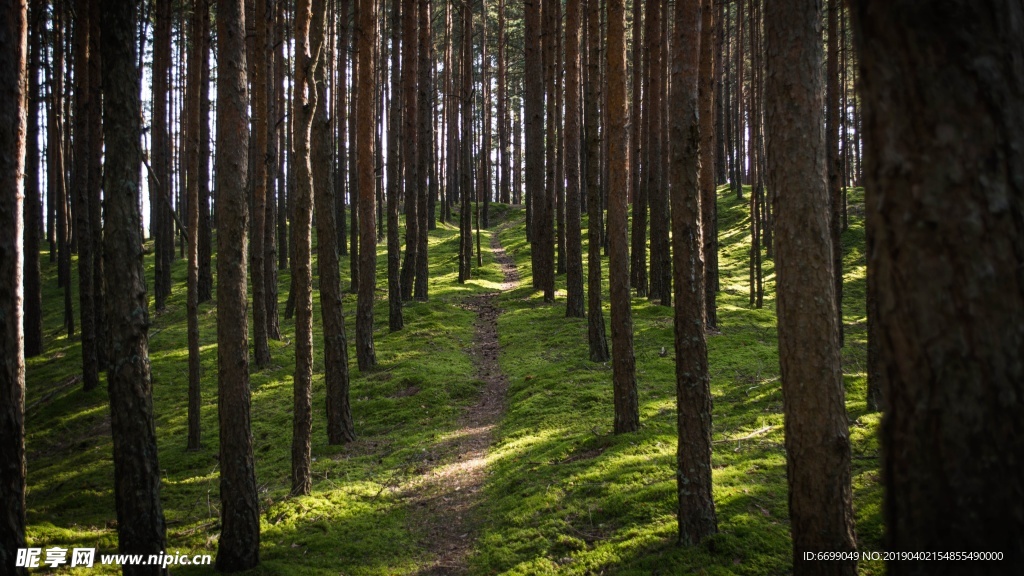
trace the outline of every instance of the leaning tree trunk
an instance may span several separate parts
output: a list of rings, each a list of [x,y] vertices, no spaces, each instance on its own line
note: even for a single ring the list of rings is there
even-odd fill
[[[217,258],[217,293],[218,389],[220,486],[222,526],[215,567],[222,571],[234,571],[252,568],[259,563],[260,524],[251,429],[249,380],[246,272],[248,206],[245,187],[248,159],[248,130],[247,113],[244,0],[217,0],[218,69],[217,82],[217,153],[215,165],[216,182]]]
[[[867,226],[874,246],[867,259],[878,316],[879,375],[886,402],[882,433],[887,548],[894,551],[1000,551],[1005,559],[973,570],[990,574],[1017,574],[1024,559],[1024,501],[1022,497],[1024,420],[1024,248],[1024,119],[1019,112],[1024,106],[1024,9],[1019,3],[959,0],[924,6],[911,2],[853,2],[853,16],[862,80]],[[962,574],[963,564],[890,562],[889,574]]]
[[[856,574],[856,560],[804,560],[804,552],[852,553],[856,548],[850,470],[851,455],[840,360],[827,199],[824,128],[820,118],[822,107],[822,59],[820,3],[807,0],[779,0],[766,5],[765,16],[767,79],[765,90],[768,167],[773,185],[786,192],[777,196],[777,293],[779,352],[781,368],[794,574]]]
[[[105,7],[102,24],[103,91],[105,100],[104,130],[106,145],[104,176],[106,233],[104,238],[106,310],[111,346],[110,362],[107,376],[111,416],[119,554],[161,554],[165,548],[165,526],[160,499],[161,472],[159,467],[152,400],[152,384],[148,351],[148,300],[144,275],[141,224],[138,202],[140,190],[139,167],[142,163],[139,89],[140,76],[137,62],[135,37],[138,14],[136,2],[115,2]],[[125,574],[160,574],[164,571],[157,566],[124,566]]]

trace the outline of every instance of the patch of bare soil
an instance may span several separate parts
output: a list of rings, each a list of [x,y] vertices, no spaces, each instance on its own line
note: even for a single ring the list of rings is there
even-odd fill
[[[414,506],[413,520],[418,531],[425,535],[424,547],[434,559],[418,573],[423,575],[462,574],[466,573],[466,560],[478,527],[478,515],[475,511],[486,476],[486,456],[493,439],[493,432],[505,410],[508,379],[497,364],[500,351],[496,318],[502,313],[495,302],[500,291],[467,298],[466,306],[476,312],[475,337],[470,353],[476,367],[476,378],[485,383],[476,402],[460,417],[458,429],[440,442],[445,448],[438,465],[427,471],[411,488],[410,496]],[[491,249],[505,276],[501,291],[511,290],[518,284],[519,276],[513,260],[500,245],[499,234],[506,224],[491,233]]]

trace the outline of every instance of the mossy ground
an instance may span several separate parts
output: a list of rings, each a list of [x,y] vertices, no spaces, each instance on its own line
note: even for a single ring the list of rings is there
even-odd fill
[[[722,190],[719,204],[722,279],[718,301],[721,333],[708,337],[714,410],[714,478],[720,533],[704,545],[688,548],[675,545],[673,462],[675,445],[671,309],[634,299],[635,345],[643,427],[638,434],[611,435],[611,366],[587,361],[585,320],[564,319],[564,275],[554,306],[529,289],[530,261],[520,210],[492,204],[496,220],[513,220],[500,239],[519,265],[523,284],[500,298],[501,363],[510,378],[508,411],[496,434],[489,475],[478,509],[483,527],[469,562],[471,573],[558,574],[785,574],[791,566],[771,260],[765,260],[765,308],[752,310],[747,301],[748,223],[745,204]],[[413,574],[429,562],[422,535],[414,531],[403,483],[427,470],[480,388],[468,353],[474,314],[463,306],[463,296],[499,288],[502,278],[484,238],[484,265],[465,286],[457,284],[457,228],[440,225],[430,238],[430,302],[406,305],[404,331],[388,334],[385,247],[380,244],[375,333],[379,369],[361,375],[352,363],[352,408],[359,440],[343,447],[326,445],[319,296],[314,289],[314,485],[311,497],[288,497],[294,322],[282,319],[283,342],[271,342],[272,367],[252,373],[253,432],[262,521],[261,565],[253,574]],[[56,268],[43,253],[46,353],[28,361],[28,536],[30,545],[116,549],[112,454],[105,384],[90,394],[80,390],[80,342],[61,333],[62,293],[56,286]],[[150,350],[169,551],[215,554],[218,531],[215,302],[200,306],[203,376],[203,450],[185,451],[187,391],[184,261],[174,262],[174,290],[164,313],[151,313]],[[882,531],[876,432],[879,415],[866,412],[863,229],[858,194],[852,194],[850,228],[844,235],[846,344],[843,360],[854,455],[853,478],[859,549],[879,550]],[[349,338],[354,338],[354,294],[344,300]],[[290,279],[284,270],[278,278],[282,313]],[[882,566],[861,564],[861,574],[882,574]],[[181,574],[209,573],[208,569],[176,569]],[[348,287],[348,267],[343,265],[342,286]]]

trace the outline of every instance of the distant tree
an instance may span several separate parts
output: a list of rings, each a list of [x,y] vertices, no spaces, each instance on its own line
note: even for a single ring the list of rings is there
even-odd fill
[[[633,432],[639,429],[639,412],[633,343],[633,333],[628,269],[629,265],[627,227],[627,173],[624,159],[627,153],[628,137],[626,126],[624,30],[624,0],[607,0],[607,35],[606,58],[607,66],[609,158],[616,159],[609,163],[608,214],[608,232],[614,398],[615,411],[614,426],[615,433]]]
[[[505,5],[504,0],[497,0],[497,103],[498,127],[498,195],[499,201],[506,204],[511,202],[511,172],[509,148],[509,96],[507,90],[508,75],[507,68],[507,50]]]
[[[356,129],[355,147],[358,151],[356,159],[358,176],[359,218],[363,225],[359,230],[359,279],[357,305],[356,343],[358,366],[361,371],[367,371],[376,365],[373,335],[373,310],[376,275],[376,230],[374,224],[375,201],[374,192],[374,158],[375,142],[374,133],[377,26],[377,13],[375,0],[358,0],[356,38],[358,63],[357,72],[357,108],[355,117]]]
[[[703,50],[699,43],[709,36],[702,33],[702,0],[686,0],[676,4],[674,28],[672,36],[670,109],[674,111],[670,120],[670,149],[669,178],[671,193],[674,288],[674,330],[678,441],[677,458],[678,528],[680,542],[691,546],[718,531],[712,490],[712,406],[704,316],[704,269],[701,225],[700,154],[702,119],[698,85],[700,62]]]
[[[598,126],[597,102],[601,99],[600,66],[600,0],[583,0],[586,20],[587,56],[587,72],[585,85],[584,110],[584,137],[586,148],[585,177],[586,193],[588,200],[588,258],[587,303],[589,355],[592,362],[605,362],[610,358],[602,306],[602,276],[601,249],[604,226],[599,178],[600,136]]]
[[[802,554],[809,551],[853,552],[856,548],[850,470],[851,455],[839,351],[826,186],[822,92],[821,2],[786,0],[766,4],[765,16],[766,53],[765,116],[768,139],[767,167],[774,185],[785,192],[777,196],[777,252],[776,257],[779,352],[781,368],[794,572],[798,574],[856,574],[856,561],[807,561]]]
[[[217,101],[216,211],[218,239],[217,266],[218,403],[220,447],[221,534],[218,543],[216,566],[220,571],[234,571],[252,568],[259,563],[260,526],[258,496],[256,487],[250,416],[246,272],[248,206],[245,187],[248,159],[248,148],[244,0],[217,0],[217,44],[218,48]]]
[[[26,574],[27,570],[15,567],[18,549],[25,547],[26,506],[25,409],[25,364],[23,324],[22,271],[23,261],[22,238],[26,144],[28,86],[26,70],[27,42],[27,6],[25,0],[5,2],[0,9],[0,104],[0,511],[0,571],[6,574]]]
[[[1019,3],[963,0],[932,5],[862,1],[850,3],[862,83],[867,232],[873,245],[868,253],[869,287],[877,305],[879,374],[887,406],[881,432],[887,550],[902,551],[959,549],[968,551],[999,550],[1007,560],[974,570],[991,574],[1016,574],[1024,557],[1024,499],[1020,498],[1024,463],[1017,455],[1024,452],[1024,403],[1024,278],[1021,267],[1024,239],[1024,160],[1022,156],[1024,93],[1019,86],[1024,74],[1024,8]],[[889,574],[952,574],[965,571],[958,564],[888,563]],[[916,506],[920,502],[942,502],[937,506]]]
[[[480,0],[481,11],[479,40],[480,50],[481,114],[481,149],[480,158],[481,170],[479,175],[481,184],[480,188],[481,192],[479,199],[482,203],[481,219],[478,228],[478,247],[479,249],[479,227],[489,228],[490,199],[492,194],[491,169],[490,157],[492,146],[491,89],[490,55],[488,51],[488,19],[487,0]],[[482,255],[478,249],[478,264],[481,260]]]
[[[119,552],[123,554],[159,554],[165,550],[165,527],[160,498],[161,471],[158,460],[148,345],[148,300],[143,268],[143,248],[139,208],[141,151],[140,77],[135,38],[138,14],[138,2],[109,3],[104,9],[101,36],[103,69],[105,155],[104,178],[106,232],[104,236],[106,311],[111,340],[108,379],[112,434]],[[161,574],[163,569],[157,566],[125,566],[125,574]]]

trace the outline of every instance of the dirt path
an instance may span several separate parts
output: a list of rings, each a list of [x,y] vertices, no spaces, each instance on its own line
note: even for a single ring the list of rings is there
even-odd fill
[[[456,431],[440,441],[445,446],[441,464],[426,473],[416,488],[413,498],[416,504],[414,519],[426,536],[425,547],[436,559],[418,573],[423,575],[462,574],[466,572],[466,558],[478,528],[473,510],[479,502],[479,492],[484,483],[487,452],[493,441],[493,431],[504,413],[508,380],[498,365],[500,349],[496,320],[501,313],[495,302],[501,292],[515,288],[519,281],[519,274],[512,258],[506,254],[500,243],[499,234],[509,223],[504,223],[491,234],[491,249],[505,276],[501,291],[469,297],[465,304],[477,313],[474,341],[469,352],[476,367],[475,377],[485,383],[478,399],[461,417]]]

